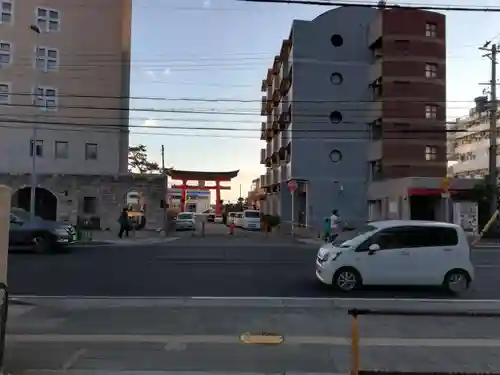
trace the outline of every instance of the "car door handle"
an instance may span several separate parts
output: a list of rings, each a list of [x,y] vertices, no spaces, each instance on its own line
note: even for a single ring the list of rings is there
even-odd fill
[[[454,250],[451,248],[444,248],[443,251],[449,252]]]
[[[407,256],[411,254],[407,251],[402,251],[398,254],[403,255]]]

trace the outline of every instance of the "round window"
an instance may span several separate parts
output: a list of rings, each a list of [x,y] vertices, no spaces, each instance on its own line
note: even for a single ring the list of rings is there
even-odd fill
[[[343,81],[343,76],[339,73],[334,73],[330,75],[330,80],[333,85],[341,85]]]
[[[342,153],[338,150],[334,149],[336,150],[331,151],[329,155],[330,160],[334,163],[337,163],[341,161],[342,159]]]
[[[341,122],[343,118],[341,113],[338,111],[333,111],[330,115],[330,119],[331,123],[336,124],[340,123]]]
[[[339,47],[343,45],[343,40],[342,36],[338,34],[333,34],[331,38],[331,42],[334,47]]]

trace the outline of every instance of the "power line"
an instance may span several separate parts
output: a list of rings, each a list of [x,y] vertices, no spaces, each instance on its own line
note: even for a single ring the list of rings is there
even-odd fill
[[[474,6],[444,5],[427,5],[423,4],[418,6],[404,5],[395,5],[375,3],[357,2],[320,1],[298,0],[235,0],[242,2],[265,3],[295,4],[306,5],[312,5],[336,7],[357,7],[370,8],[393,9],[403,9],[412,10],[417,9],[421,10],[444,11],[482,12],[500,12],[500,7]]]
[[[95,120],[135,121],[139,121],[146,122],[144,121],[165,122],[188,123],[227,123],[248,124],[250,120],[232,119],[224,118],[220,119],[207,117],[191,118],[179,117],[175,118],[169,117],[139,117],[133,116],[129,117],[109,116],[91,116],[67,115],[61,116],[55,114],[51,115],[50,112],[43,115],[44,119],[71,119],[86,120],[91,123]],[[12,113],[11,116],[25,118],[33,118],[33,114],[17,113]],[[315,120],[308,118],[308,124],[314,124],[316,123],[325,124],[325,120],[320,120],[318,115],[318,120]],[[446,121],[446,124],[452,125],[456,125],[456,122],[452,121]],[[296,115],[296,119],[302,120],[301,115]],[[255,121],[260,125],[261,121]],[[353,122],[358,123],[363,121]],[[307,118],[307,115],[303,116]],[[367,120],[366,122],[372,122]]]
[[[57,68],[67,71],[78,71],[117,66],[123,66],[129,62],[132,69],[142,69],[149,68],[149,70],[162,69],[168,69],[174,72],[196,71],[208,69],[217,69],[234,70],[262,68],[261,64],[268,62],[271,63],[273,59],[269,57],[251,61],[241,61],[241,60],[213,62],[208,61],[203,63],[189,63],[161,61],[145,63],[146,62],[138,62],[134,60],[112,59],[87,59],[77,56],[72,58],[76,63],[58,63]],[[16,66],[29,68],[33,66],[33,62],[28,59],[22,59],[27,61],[16,62]],[[446,55],[446,59],[470,59],[470,56],[460,55]],[[316,59],[307,59],[307,64],[324,64],[328,62]],[[333,62],[340,63],[350,63],[352,59],[338,59]]]
[[[42,125],[52,126],[51,130],[64,131],[72,129],[61,129],[62,126],[86,128],[77,130],[91,132],[103,130],[113,133],[117,133],[130,128],[153,129],[184,130],[238,132],[257,132],[260,134],[262,130],[258,128],[220,127],[167,126],[132,125],[125,127],[119,124],[88,124],[63,121],[37,121],[37,124]],[[398,129],[389,129],[383,130],[384,135],[391,133],[398,134],[454,134],[458,133],[469,134],[474,134],[478,132],[465,129],[431,129],[432,125],[428,125],[429,129],[407,129],[402,128]],[[287,132],[291,134],[296,133],[309,134],[307,133],[338,134],[334,138],[342,139],[345,134],[354,134],[358,133],[365,134],[371,134],[371,129],[288,129]],[[13,124],[33,124],[33,121],[10,118],[12,119],[5,118],[0,120],[0,123]],[[21,127],[10,125],[5,125],[4,128],[18,129]],[[115,129],[113,131],[106,129]],[[355,123],[360,125],[360,122]]]
[[[99,95],[67,94],[56,94],[55,98],[77,98],[100,99],[119,99],[142,100],[158,101],[187,102],[216,103],[262,103],[262,99],[245,99],[223,98],[181,97],[169,97],[147,96],[121,96]],[[387,103],[431,103],[436,104],[459,103],[471,103],[471,106],[466,108],[473,108],[474,99],[464,100],[449,100],[445,101],[421,100],[385,99],[380,101],[372,100],[291,100],[286,102],[290,104],[299,103],[317,104],[330,103],[342,103],[346,104],[355,103],[374,103],[378,102]],[[8,95],[15,96],[37,96],[33,93],[23,92],[9,92]],[[462,107],[457,109],[462,109]]]

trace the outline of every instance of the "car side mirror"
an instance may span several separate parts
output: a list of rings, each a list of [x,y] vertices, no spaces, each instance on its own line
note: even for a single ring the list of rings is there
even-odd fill
[[[23,224],[23,221],[20,220],[15,218],[11,218],[10,221],[10,223],[21,225]]]
[[[371,255],[375,254],[378,250],[379,252],[381,248],[380,247],[378,244],[371,244],[368,249],[368,254]]]

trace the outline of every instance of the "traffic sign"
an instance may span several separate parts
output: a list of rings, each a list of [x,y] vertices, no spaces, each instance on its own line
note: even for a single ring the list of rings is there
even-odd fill
[[[449,177],[445,176],[442,181],[441,184],[441,188],[444,192],[448,192],[450,187],[450,181]]]
[[[289,182],[288,180],[287,187],[288,185],[288,190],[291,192],[295,191],[297,188],[297,184],[296,180],[290,180]]]

